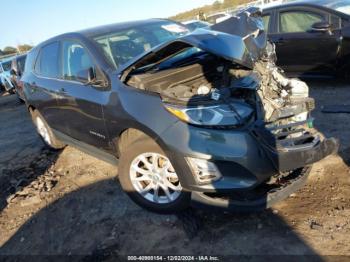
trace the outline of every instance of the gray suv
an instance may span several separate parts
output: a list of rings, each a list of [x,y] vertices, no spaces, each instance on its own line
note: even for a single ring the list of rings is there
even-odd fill
[[[308,96],[308,85],[297,79],[287,79],[275,65],[274,47],[267,42],[259,10],[252,9],[207,29],[198,29],[191,33],[182,25],[169,20],[156,19],[110,25],[58,36],[39,45],[28,54],[22,78],[26,103],[38,132],[47,144],[57,149],[69,144],[118,166],[119,181],[126,192],[136,203],[150,210],[161,213],[175,212],[186,208],[190,205],[236,211],[246,211],[263,209],[285,198],[304,184],[312,164],[337,151],[338,143],[334,138],[326,139],[313,128],[313,119],[309,113],[314,107],[314,100]]]

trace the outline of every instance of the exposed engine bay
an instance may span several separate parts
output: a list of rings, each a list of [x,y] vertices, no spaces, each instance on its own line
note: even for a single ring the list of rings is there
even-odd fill
[[[178,67],[153,71],[142,74],[135,74],[128,80],[127,84],[141,89],[161,94],[164,100],[174,102],[185,103],[188,105],[197,105],[203,103],[207,103],[234,98],[250,103],[254,108],[256,105],[256,91],[264,106],[265,116],[265,121],[269,122],[281,117],[293,116],[295,113],[295,104],[302,102],[307,102],[308,108],[304,107],[299,109],[299,113],[306,112],[313,109],[313,100],[308,97],[308,86],[303,82],[297,79],[287,79],[283,74],[267,56],[265,60],[257,61],[253,70],[248,69],[232,63],[224,59],[205,53],[195,59]],[[293,112],[288,112],[289,106],[294,105]]]
[[[237,121],[231,123],[222,116],[211,114],[211,118],[224,119],[217,125],[240,126],[249,123],[251,118],[260,123],[265,131],[258,135],[263,136],[268,145],[285,149],[317,143],[320,138],[313,134],[312,121],[309,112],[314,109],[314,100],[309,97],[309,89],[307,84],[297,79],[290,79],[284,76],[283,71],[276,66],[276,56],[274,46],[268,42],[261,17],[261,11],[256,8],[251,8],[234,17],[213,26],[208,30],[200,29],[186,37],[175,41],[156,50],[127,70],[124,76],[125,83],[130,86],[149,91],[159,93],[164,102],[191,108],[221,104],[227,104],[229,108],[219,108],[224,116],[227,110],[233,111]],[[197,113],[191,123],[196,124],[208,122],[210,126],[220,122],[200,120]],[[209,113],[200,113],[201,116]]]

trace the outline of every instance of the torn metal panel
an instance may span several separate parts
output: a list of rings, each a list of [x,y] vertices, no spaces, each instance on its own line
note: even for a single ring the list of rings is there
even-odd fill
[[[260,10],[256,8],[250,8],[223,22],[212,26],[210,30],[200,29],[180,38],[157,47],[130,64],[123,74],[122,80],[128,85],[160,94],[165,102],[192,106],[211,103],[221,103],[230,104],[234,100],[243,102],[255,109],[257,119],[261,118],[267,123],[287,118],[291,121],[306,121],[309,112],[314,108],[314,100],[308,97],[309,92],[308,87],[305,83],[297,79],[286,78],[281,70],[275,65],[276,55],[274,46],[267,41],[267,37],[264,31]]]
[[[129,74],[131,69],[133,71],[144,66],[158,64],[182,52],[191,47],[195,47],[207,52],[218,56],[230,61],[252,69],[254,65],[249,52],[245,45],[244,39],[238,36],[228,34],[204,29],[198,29],[192,33],[157,47],[128,63],[128,65],[122,70],[125,79],[125,74]]]
[[[210,28],[215,31],[223,32],[229,34],[239,36],[243,39],[247,49],[248,49],[252,60],[257,61],[263,57],[267,44],[267,35],[264,31],[264,26],[263,21],[261,18],[261,10],[258,8],[252,7],[220,23],[211,26]]]

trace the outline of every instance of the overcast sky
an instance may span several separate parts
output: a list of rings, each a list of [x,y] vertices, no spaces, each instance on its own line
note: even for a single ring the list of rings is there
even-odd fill
[[[63,33],[91,27],[123,21],[136,20],[140,19],[169,17],[183,11],[189,10],[204,5],[213,3],[213,0],[13,0],[9,1],[5,0],[0,0],[2,25],[0,31],[0,50],[9,45],[15,46],[26,43],[34,45],[39,43],[53,36]]]

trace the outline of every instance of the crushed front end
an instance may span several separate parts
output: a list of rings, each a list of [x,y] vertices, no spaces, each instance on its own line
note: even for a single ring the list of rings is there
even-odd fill
[[[289,196],[304,184],[310,171],[311,165],[338,150],[338,142],[333,138],[327,139],[313,127],[313,119],[310,113],[315,107],[315,102],[309,95],[308,85],[298,79],[288,79],[275,64],[276,57],[274,47],[267,40],[262,26],[261,13],[256,9],[251,9],[214,26],[209,30],[198,30],[185,37],[159,47],[143,57],[125,70],[121,77],[126,85],[159,94],[164,108],[169,112],[169,116],[179,120],[176,124],[167,128],[165,132],[158,134],[163,147],[178,173],[183,188],[192,192],[193,205],[202,207],[207,206],[235,211],[249,211],[265,208]]]

